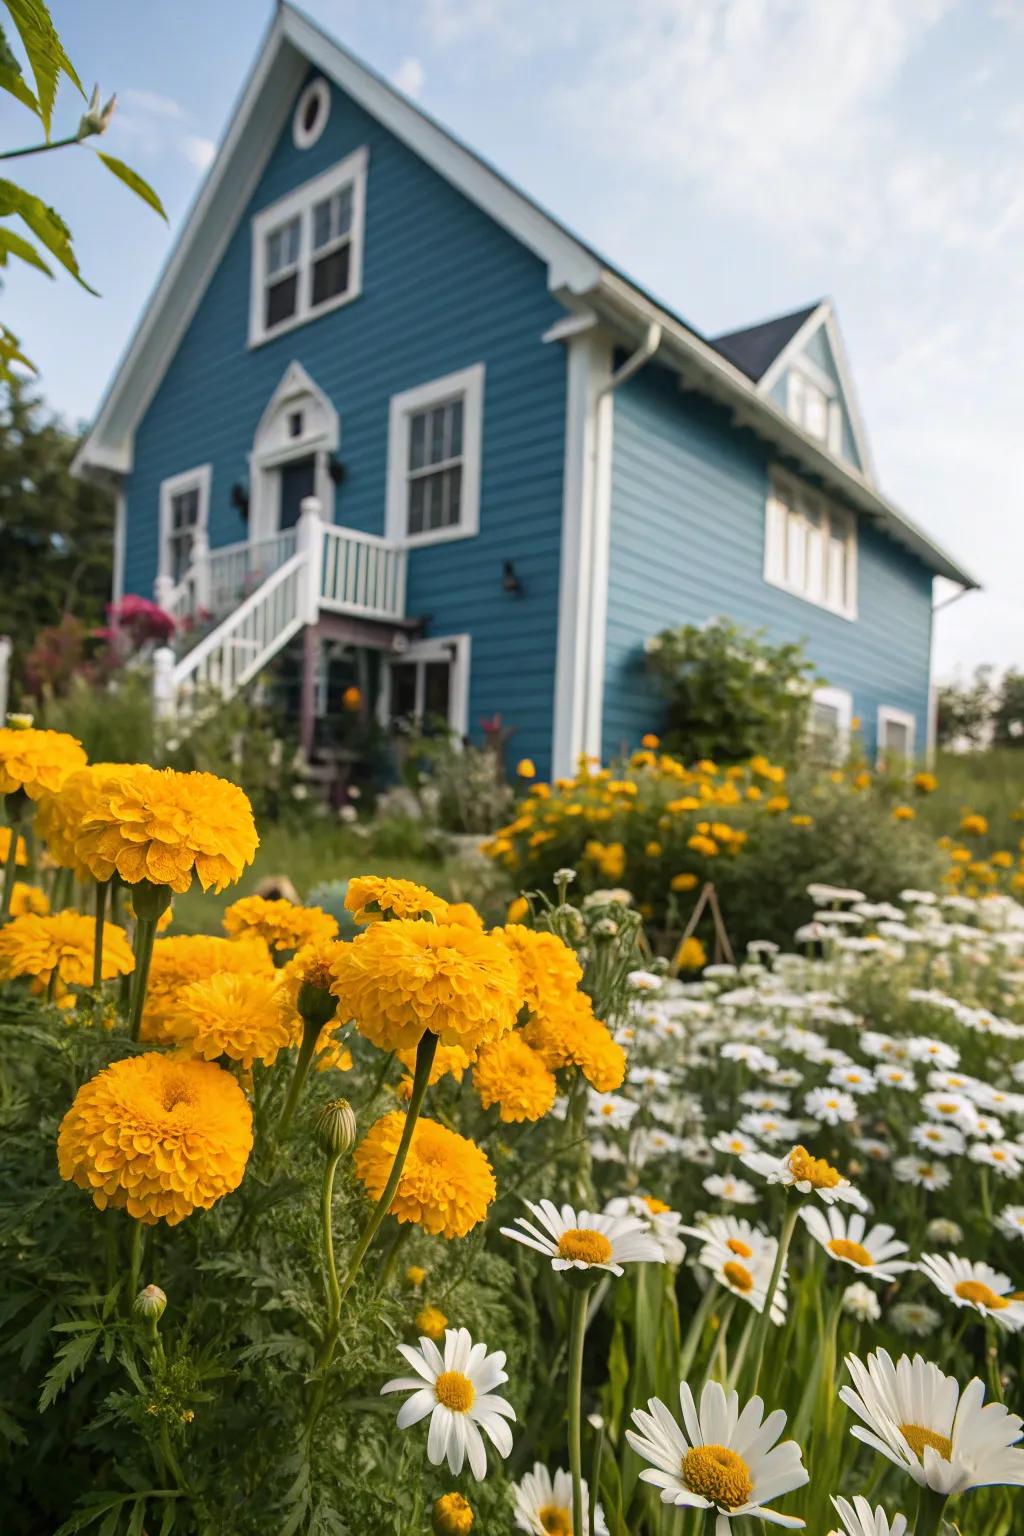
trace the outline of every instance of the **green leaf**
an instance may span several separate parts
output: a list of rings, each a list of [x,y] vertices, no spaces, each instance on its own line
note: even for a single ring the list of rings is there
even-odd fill
[[[84,1333],[70,1339],[59,1350],[54,1363],[44,1380],[37,1411],[43,1412],[56,1400],[75,1375],[83,1369],[89,1360],[102,1333],[102,1328],[94,1328],[91,1333]]]
[[[46,5],[40,0],[5,0],[11,18],[18,32],[36,83],[37,111],[49,139],[54,103],[61,72],[70,79],[84,97],[85,93],[80,80],[63,47]]]
[[[96,291],[82,278],[74,252],[69,231],[59,214],[40,199],[10,181],[0,179],[0,217],[20,216],[32,232],[55,258],[75,279],[87,291],[94,295]]]
[[[140,175],[118,159],[96,150],[98,157],[116,177],[126,185],[140,198],[156,211],[167,222],[167,215],[157,194]]]
[[[20,64],[11,50],[4,30],[0,26],[0,90],[5,90],[17,100],[27,107],[38,117],[40,113],[38,100],[25,81]]]

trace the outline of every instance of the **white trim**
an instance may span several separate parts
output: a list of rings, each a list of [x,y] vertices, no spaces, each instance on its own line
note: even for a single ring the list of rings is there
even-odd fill
[[[313,456],[316,462],[313,494],[319,499],[323,520],[334,522],[335,486],[330,474],[330,459],[340,446],[341,433],[340,419],[333,403],[298,361],[292,360],[260,417],[249,458],[250,472],[250,503],[247,539],[252,544],[279,532],[280,504],[280,479],[277,472],[287,463]],[[308,410],[311,403],[314,408],[313,418],[315,429],[295,438],[282,436],[276,429],[284,416],[297,409]]]
[[[835,386],[824,371],[803,355],[807,343],[819,328],[824,328],[835,365],[839,383],[838,393],[845,408],[864,480],[870,485],[875,484],[875,472],[868,439],[860,411],[847,355],[832,301],[828,298],[819,304],[774,359],[756,386],[758,393],[768,395],[789,367],[795,367],[817,383],[824,378],[835,394]],[[838,458],[841,444],[841,430],[838,444],[831,423],[827,446]]]
[[[328,82],[322,77],[318,77],[309,83],[299,96],[292,117],[292,136],[295,147],[300,150],[305,150],[313,146],[321,136],[326,126],[330,114],[331,104],[331,94]],[[306,127],[304,121],[307,106],[314,98],[319,104],[319,113],[311,128]]]
[[[377,706],[377,723],[386,728],[390,718],[391,684],[391,666],[410,662],[423,664],[433,661],[450,661],[448,726],[461,740],[469,735],[469,702],[471,647],[471,636],[467,633],[455,635],[432,637],[412,642],[403,650],[384,657]],[[424,673],[420,672],[417,681],[417,712],[422,719]]]
[[[907,761],[913,760],[916,750],[916,731],[917,725],[916,716],[912,713],[893,706],[883,704],[878,706],[876,729],[876,759],[882,759],[885,753],[884,738],[884,727],[891,723],[904,727],[908,734],[909,749],[906,755]]]
[[[207,463],[164,479],[160,484],[159,499],[159,524],[158,577],[170,577],[169,548],[171,505],[172,498],[192,489],[198,490],[197,517],[194,530],[195,535],[206,536],[208,531],[210,495],[212,478],[212,466]]]
[[[305,182],[284,197],[260,210],[251,220],[250,305],[248,346],[256,347],[357,299],[361,295],[365,220],[366,180],[369,152],[365,145],[320,175]],[[312,219],[314,206],[349,186],[352,191],[352,220],[349,235],[348,287],[343,292],[315,306],[312,302],[313,267],[318,257],[312,242]],[[263,321],[266,281],[266,237],[273,229],[296,218],[299,222],[296,311],[291,317],[268,329]]]
[[[853,712],[853,699],[850,691],[832,686],[823,686],[814,690],[811,697],[813,702],[835,710],[838,718],[835,745],[836,757],[845,756],[848,749],[852,730]]]
[[[126,552],[126,499],[123,487],[118,486],[114,496],[114,519],[111,599],[115,604],[125,596],[124,587]]]
[[[841,506],[806,482],[774,466],[770,472],[764,523],[763,575],[765,582],[816,607],[851,622],[858,618],[859,526],[857,516],[851,509]],[[826,596],[816,597],[799,584],[788,580],[786,574],[788,526],[788,516],[791,511],[800,511],[803,503],[814,503],[821,518],[822,580]],[[847,522],[847,590],[845,603],[835,604],[827,599],[829,537],[834,523],[840,520]]]
[[[391,543],[410,548],[474,536],[479,532],[485,364],[477,364],[393,395],[390,402],[389,421],[385,535]],[[459,397],[463,400],[460,519],[456,524],[411,535],[408,530],[408,491],[409,423],[414,414]]]

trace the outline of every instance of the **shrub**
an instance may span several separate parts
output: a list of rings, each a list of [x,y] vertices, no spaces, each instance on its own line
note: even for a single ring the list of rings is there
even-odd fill
[[[758,752],[786,757],[805,734],[811,693],[816,677],[800,643],[770,644],[762,632],[745,630],[723,617],[700,626],[688,625],[663,631],[648,643],[648,667],[667,702],[664,735],[670,749],[690,756],[738,763]]]

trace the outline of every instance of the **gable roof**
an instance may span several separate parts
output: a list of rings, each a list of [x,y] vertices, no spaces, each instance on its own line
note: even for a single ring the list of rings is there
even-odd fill
[[[791,314],[775,317],[751,326],[710,338],[712,345],[734,364],[754,382],[759,382],[770,366],[819,308],[819,302]]]
[[[287,0],[280,0],[263,45],[242,90],[224,138],[119,363],[73,466],[76,471],[124,475],[132,470],[135,431],[153,397],[258,182],[311,63],[415,153],[546,264],[549,290],[573,313],[589,315],[609,327],[618,338],[636,345],[654,336],[659,360],[676,370],[685,386],[708,394],[731,409],[735,423],[749,428],[842,495],[847,502],[877,521],[933,571],[969,588],[978,583],[904,514],[877,493],[867,477],[836,457],[792,421],[764,391],[765,373],[758,383],[722,350],[608,262],[421,109],[334,40]],[[799,326],[775,362],[802,332]]]

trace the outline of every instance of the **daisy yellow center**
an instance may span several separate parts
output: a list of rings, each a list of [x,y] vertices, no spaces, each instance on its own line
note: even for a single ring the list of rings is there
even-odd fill
[[[608,1263],[612,1257],[612,1246],[608,1238],[602,1233],[594,1229],[578,1228],[566,1230],[558,1239],[558,1253],[561,1258],[593,1265]]]
[[[604,1105],[601,1109],[602,1115],[609,1117],[614,1114],[614,1107],[610,1105]]]
[[[737,1453],[725,1446],[714,1444],[690,1448],[682,1460],[682,1479],[689,1490],[729,1510],[739,1508],[750,1500],[753,1490],[753,1484],[747,1464]]]
[[[916,1456],[922,1460],[925,1447],[930,1446],[945,1460],[950,1461],[952,1457],[952,1443],[950,1438],[928,1428],[913,1424],[904,1423],[899,1426],[901,1432]]]
[[[654,1197],[643,1197],[644,1203],[652,1214],[656,1215],[664,1213],[670,1210],[670,1207],[664,1202]]]
[[[955,1114],[958,1109],[958,1104],[951,1102],[940,1102],[937,1107],[942,1114]]]
[[[834,1188],[842,1182],[842,1174],[824,1159],[814,1157],[801,1145],[797,1145],[791,1152],[788,1161],[790,1171],[797,1182],[809,1182],[813,1188]]]
[[[827,1245],[830,1252],[835,1256],[841,1259],[845,1259],[863,1267],[872,1267],[875,1262],[870,1252],[862,1244],[849,1239],[837,1238],[831,1240]]]
[[[549,1505],[539,1509],[538,1516],[543,1531],[550,1536],[572,1536],[572,1511],[562,1506]]]
[[[435,1382],[435,1394],[438,1402],[453,1412],[464,1413],[469,1411],[475,1399],[475,1389],[470,1379],[460,1372],[446,1371],[438,1375]]]
[[[740,1239],[735,1237],[731,1237],[726,1240],[726,1247],[733,1253],[742,1258],[747,1258],[752,1257],[753,1251],[752,1247]]]
[[[729,1285],[743,1293],[747,1293],[753,1288],[754,1282],[751,1272],[743,1265],[734,1261],[728,1261],[723,1267],[723,1275]]]
[[[979,1306],[983,1306],[991,1310],[1003,1310],[1009,1305],[1008,1301],[982,1282],[973,1280],[964,1280],[956,1283],[954,1287],[955,1294],[962,1299]]]

